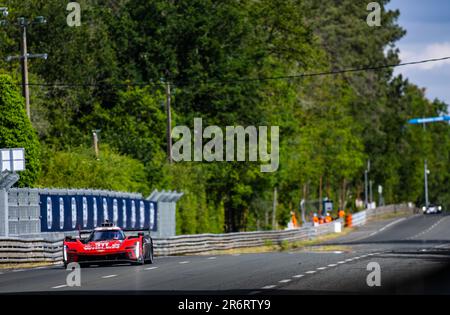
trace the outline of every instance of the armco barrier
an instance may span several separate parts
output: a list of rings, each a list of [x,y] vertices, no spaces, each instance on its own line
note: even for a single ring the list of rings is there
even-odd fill
[[[378,217],[381,217],[390,214],[400,214],[398,215],[404,214],[404,215],[417,213],[418,209],[414,206],[405,204],[399,205],[391,205],[380,207],[374,209],[370,209],[363,211],[357,213],[352,215],[352,226],[356,227],[364,225],[369,221]]]
[[[208,234],[179,236],[162,239],[154,239],[155,255],[160,256],[188,254],[192,254],[217,250],[222,250],[247,247],[260,246],[270,243],[275,244],[280,244],[285,241],[290,242],[312,239],[320,235],[329,234],[334,232],[336,222],[316,227],[302,228],[293,230],[283,231],[251,232],[223,234]],[[41,262],[57,263],[62,261],[62,240],[52,241],[39,238],[32,239],[10,238],[0,238],[0,263]]]
[[[62,261],[62,240],[53,242],[42,239],[30,239],[8,238],[0,238],[0,263],[6,263],[41,262],[56,263]]]
[[[224,234],[209,234],[176,236],[167,238],[154,238],[155,254],[157,256],[179,255],[186,254],[195,254],[219,250],[224,250],[258,246],[270,244],[278,245],[284,242],[291,242],[314,239],[319,236],[334,233],[336,228],[334,224],[342,224],[342,220],[328,224],[322,225],[315,227],[305,227],[297,229],[280,231],[248,232]],[[39,262],[59,263],[62,259],[62,240],[52,241],[39,238],[28,239],[18,238],[0,238],[0,263]],[[402,205],[397,205],[368,210],[353,215],[354,226],[361,226],[365,224],[372,218],[392,213],[407,214],[413,214],[417,209]]]

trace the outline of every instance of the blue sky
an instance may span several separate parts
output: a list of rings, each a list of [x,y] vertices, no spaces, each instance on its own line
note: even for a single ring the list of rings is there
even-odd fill
[[[398,23],[408,32],[402,40],[397,43],[397,47],[401,50],[400,56],[403,62],[407,62],[412,61],[450,56],[450,0],[392,0],[387,9],[399,9],[401,14]],[[427,96],[431,99],[438,98],[450,105],[450,61],[445,61],[429,64],[403,67],[397,68],[396,73],[401,73],[410,79],[410,81],[427,90]]]

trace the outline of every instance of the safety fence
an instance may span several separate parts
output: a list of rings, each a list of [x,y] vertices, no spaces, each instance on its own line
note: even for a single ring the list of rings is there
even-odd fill
[[[154,238],[154,248],[156,256],[162,256],[204,253],[214,251],[253,247],[268,245],[280,245],[286,242],[291,243],[291,242],[311,240],[323,235],[331,234],[339,231],[342,223],[340,220],[332,223],[322,225],[315,227],[312,226],[289,230],[277,231],[249,232],[222,234],[208,234],[176,236],[167,238]],[[0,263],[41,262],[57,263],[62,261],[62,240],[51,241],[40,238],[27,239],[17,238],[0,238]],[[380,217],[387,214],[397,213],[406,215],[414,213],[416,209],[407,205],[399,205],[378,208],[360,212],[354,215],[353,226],[361,226],[367,223],[371,218]]]

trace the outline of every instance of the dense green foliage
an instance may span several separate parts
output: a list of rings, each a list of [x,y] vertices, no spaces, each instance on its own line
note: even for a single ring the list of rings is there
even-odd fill
[[[89,188],[94,187],[110,190],[121,191],[139,191],[143,193],[149,193],[147,184],[145,186],[145,169],[143,163],[139,161],[116,153],[106,146],[101,146],[99,154],[99,159],[97,160],[92,149],[81,147],[68,151],[48,151],[43,154],[46,162],[43,165],[43,173],[49,176],[41,176],[38,182],[38,186],[45,187]]]
[[[38,138],[26,114],[24,107],[24,102],[15,82],[8,75],[0,74],[0,148],[25,148],[26,171],[20,173],[20,179],[17,186],[23,187],[30,186],[35,182],[39,175],[41,166],[40,161],[40,146]]]
[[[363,197],[363,174],[368,158],[373,166],[370,175],[375,185],[383,185],[385,203],[409,201],[423,204],[423,161],[425,156],[429,158],[431,200],[450,207],[450,193],[447,188],[450,181],[450,129],[446,124],[432,126],[425,132],[419,127],[407,125],[407,120],[414,117],[440,115],[447,112],[447,104],[426,99],[423,90],[387,69],[287,79],[257,80],[253,78],[287,77],[291,75],[399,63],[395,42],[406,33],[396,22],[399,12],[383,11],[381,27],[371,28],[366,23],[367,1],[266,0],[254,1],[193,0],[185,1],[150,0],[79,0],[82,7],[82,26],[73,28],[67,26],[64,0],[6,0],[12,22],[19,16],[46,16],[48,25],[32,25],[29,30],[30,52],[48,52],[49,60],[32,60],[30,64],[31,80],[39,85],[32,85],[32,123],[45,149],[43,171],[36,183],[43,186],[86,187],[138,191],[146,193],[155,188],[183,190],[186,194],[180,201],[177,216],[177,233],[192,233],[232,231],[271,228],[272,190],[279,188],[277,223],[285,225],[291,210],[298,211],[300,199],[305,198],[312,204],[320,198],[329,197],[342,207],[355,209],[355,200]],[[173,124],[192,127],[194,117],[202,117],[204,125],[233,126],[280,126],[280,167],[277,173],[260,173],[259,163],[182,163],[170,165],[166,162],[165,82],[172,82]],[[0,56],[17,54],[18,29],[10,25],[0,35]],[[101,158],[96,162],[91,149],[93,129],[100,130]],[[18,64],[7,64],[0,57],[0,67],[16,79],[19,73]]]

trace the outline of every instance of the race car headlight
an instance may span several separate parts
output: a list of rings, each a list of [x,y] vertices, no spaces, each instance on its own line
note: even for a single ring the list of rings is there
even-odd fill
[[[438,208],[440,212],[442,210],[442,206],[440,206]]]
[[[135,248],[135,254],[136,258],[139,258],[140,256],[140,245],[139,247],[140,243],[138,242],[137,241]]]
[[[66,261],[67,261],[67,245],[64,245],[63,250],[63,260]]]
[[[421,209],[425,212],[426,211],[426,207],[424,207]]]

